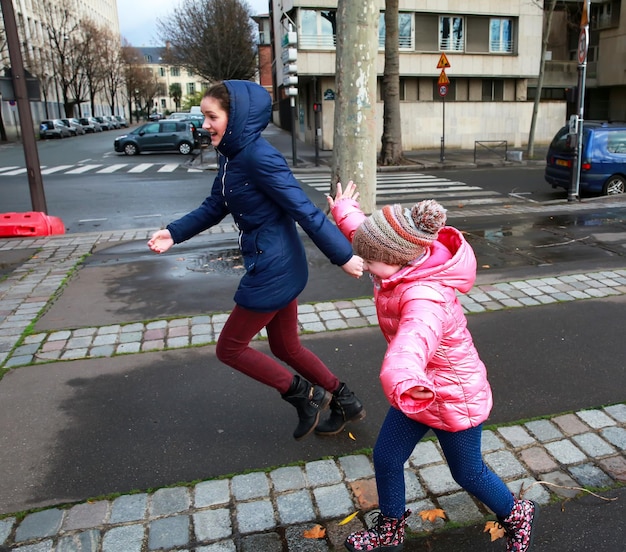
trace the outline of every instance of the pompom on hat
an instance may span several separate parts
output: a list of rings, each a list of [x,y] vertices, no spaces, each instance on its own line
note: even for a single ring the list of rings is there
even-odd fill
[[[392,265],[403,265],[421,256],[428,247],[437,239],[439,231],[446,224],[446,211],[436,200],[425,200],[414,205],[411,209],[405,208],[398,204],[388,205],[376,211],[362,222],[354,234],[352,244],[354,252],[361,257],[370,261],[377,261]]]

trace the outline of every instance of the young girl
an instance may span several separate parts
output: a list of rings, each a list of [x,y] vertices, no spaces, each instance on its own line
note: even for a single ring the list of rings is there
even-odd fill
[[[232,80],[215,85],[205,92],[200,107],[205,118],[203,126],[211,135],[211,142],[219,154],[219,169],[210,194],[199,207],[153,234],[147,246],[160,254],[216,224],[231,213],[240,232],[239,243],[246,271],[235,294],[235,305],[218,339],[215,353],[220,361],[279,391],[284,399],[296,408],[299,422],[293,436],[299,440],[315,430],[322,435],[339,433],[348,421],[361,419],[365,414],[362,404],[350,389],[335,376],[316,355],[302,346],[298,336],[297,297],[307,284],[308,270],[304,247],[297,230],[296,221],[332,263],[340,266],[346,273],[357,278],[362,275],[362,259],[353,255],[350,244],[320,209],[310,201],[289,169],[283,156],[261,136],[271,117],[271,98],[264,88],[252,82]],[[263,328],[267,329],[268,340],[272,353],[295,370],[296,375],[274,359],[250,347],[249,343]],[[331,418],[318,425],[320,412],[331,404]]]
[[[527,552],[530,548],[532,527],[537,514],[537,505],[532,501],[515,499],[504,483],[485,464],[481,455],[482,424],[488,416],[492,405],[492,395],[485,368],[475,348],[456,294],[469,292],[476,278],[476,261],[472,249],[457,229],[444,226],[446,221],[445,209],[434,200],[422,201],[408,210],[399,205],[386,206],[366,218],[359,208],[356,187],[349,181],[344,193],[339,183],[335,198],[328,198],[332,214],[340,229],[352,241],[353,251],[364,259],[364,270],[371,273],[379,325],[388,343],[380,375],[382,386],[391,406],[378,436],[373,455],[381,514],[374,528],[351,534],[344,544],[349,551],[402,550],[405,521],[410,512],[405,510],[404,464],[418,443],[431,428],[438,438],[455,481],[489,507],[498,517],[507,534],[507,552]]]

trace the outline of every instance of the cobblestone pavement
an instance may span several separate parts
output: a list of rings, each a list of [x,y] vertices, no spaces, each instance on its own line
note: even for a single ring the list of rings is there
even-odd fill
[[[338,522],[353,511],[369,511],[377,502],[371,457],[364,453],[282,467],[266,472],[253,472],[192,484],[44,509],[24,516],[13,514],[0,520],[0,550],[28,552],[76,551],[111,552],[181,551],[218,552],[330,551],[340,546],[347,534],[363,525],[360,516],[341,527]],[[148,231],[81,234],[0,241],[0,251],[26,249],[38,251],[0,282],[0,367],[7,370],[35,363],[117,355],[214,343],[228,313],[28,334],[28,328],[51,299],[62,290],[65,281],[96,244],[148,239]],[[572,487],[607,488],[626,482],[626,403],[484,430],[483,445],[486,461],[517,495],[521,491],[540,504],[548,504],[553,496],[568,497],[578,493]],[[626,294],[626,269],[609,270],[478,285],[462,300],[465,311],[470,313]],[[415,512],[436,507],[444,509],[449,520],[459,523],[478,522],[490,514],[453,482],[437,441],[424,441],[417,446],[405,470],[408,506]],[[300,305],[299,320],[303,331],[320,332],[377,324],[372,298]],[[441,520],[433,524],[415,514],[408,519],[412,531],[430,531],[444,524]],[[305,539],[302,532],[319,523],[327,529],[327,538],[319,540]],[[540,207],[520,204],[505,211],[531,212]],[[586,205],[553,206],[553,210],[582,210]],[[213,228],[212,232],[234,232],[230,224]],[[463,210],[463,217],[473,216],[473,211]]]

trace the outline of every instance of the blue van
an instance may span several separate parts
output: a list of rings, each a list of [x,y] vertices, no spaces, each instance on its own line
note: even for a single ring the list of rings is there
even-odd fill
[[[620,123],[596,121],[583,121],[583,129],[579,193],[590,195],[599,194],[603,195],[624,194],[626,189],[626,123]],[[566,125],[557,132],[549,147],[546,160],[545,179],[553,188],[560,187],[569,190],[571,183],[575,141],[569,133],[569,127]]]

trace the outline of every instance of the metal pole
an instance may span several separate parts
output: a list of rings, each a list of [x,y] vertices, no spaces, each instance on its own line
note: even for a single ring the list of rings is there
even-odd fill
[[[297,117],[295,101],[295,97],[291,96],[290,101],[292,116],[292,163],[295,168],[297,165],[297,157],[296,134],[296,129]]]
[[[445,158],[445,94],[442,99],[442,104],[443,108],[442,113],[442,132],[440,152],[440,162],[444,162]]]
[[[577,122],[576,145],[574,149],[574,156],[572,166],[571,181],[567,199],[569,203],[579,199],[579,194],[580,176],[582,160],[582,150],[585,90],[587,60],[589,40],[589,30],[590,0],[585,0],[585,3],[578,46],[578,84],[577,107]]]
[[[12,79],[22,131],[24,153],[30,190],[31,200],[33,210],[47,214],[47,210],[40,165],[28,95],[22,56],[12,0],[0,0],[3,15],[6,38],[12,70]]]

